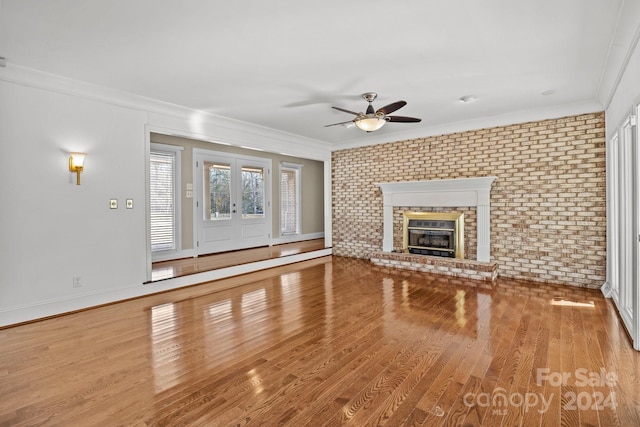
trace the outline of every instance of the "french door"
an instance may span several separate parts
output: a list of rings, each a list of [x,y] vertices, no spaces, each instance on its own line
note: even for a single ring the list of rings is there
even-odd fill
[[[195,149],[194,154],[195,211],[194,232],[196,253],[199,255],[269,245],[271,235],[271,159],[237,155],[226,153]]]
[[[638,147],[638,137],[637,116],[633,115],[628,117],[607,144],[607,277],[607,282],[604,287],[605,295],[610,294],[619,312],[624,325],[632,338],[635,350],[640,350],[640,147]]]

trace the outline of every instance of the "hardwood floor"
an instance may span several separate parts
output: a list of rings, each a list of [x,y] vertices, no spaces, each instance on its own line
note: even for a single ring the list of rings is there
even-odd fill
[[[320,250],[325,248],[325,244],[324,239],[318,239],[308,240],[263,247],[206,255],[195,258],[186,258],[168,261],[154,262],[152,266],[152,282],[172,278],[253,262],[295,255],[300,253]]]
[[[196,426],[271,425],[311,426],[360,425],[613,426],[640,426],[640,352],[634,352],[612,305],[597,291],[501,280],[493,290],[471,286],[474,282],[375,267],[367,261],[335,257],[326,257],[223,280],[238,287],[216,293],[205,284],[0,330],[0,425],[133,426],[192,425]]]

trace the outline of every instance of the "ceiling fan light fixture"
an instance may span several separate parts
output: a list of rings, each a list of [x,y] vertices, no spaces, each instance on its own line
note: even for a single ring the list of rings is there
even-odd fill
[[[355,120],[356,126],[360,129],[367,132],[372,132],[380,129],[387,122],[384,118],[376,116],[372,117],[368,117],[360,119]]]
[[[401,100],[387,105],[375,111],[372,102],[376,99],[377,94],[373,92],[368,92],[361,95],[368,103],[366,113],[360,113],[338,107],[332,106],[333,109],[355,115],[354,119],[347,122],[342,122],[326,125],[325,127],[340,125],[347,127],[355,125],[360,129],[366,132],[373,132],[378,130],[384,126],[386,122],[405,123],[416,123],[422,120],[414,117],[396,116],[388,115],[407,105],[406,101]]]

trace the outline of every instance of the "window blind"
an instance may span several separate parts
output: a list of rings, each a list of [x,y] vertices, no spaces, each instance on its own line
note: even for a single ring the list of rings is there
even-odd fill
[[[282,235],[298,233],[298,212],[299,206],[297,186],[298,186],[298,169],[281,168],[280,175],[280,189],[281,233]]]
[[[175,250],[175,161],[176,157],[175,152],[151,151],[150,156],[150,220],[151,248],[152,252],[170,250]]]

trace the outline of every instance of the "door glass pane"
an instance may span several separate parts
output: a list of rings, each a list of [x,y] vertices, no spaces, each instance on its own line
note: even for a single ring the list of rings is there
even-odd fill
[[[205,193],[203,214],[205,220],[227,220],[231,218],[230,204],[231,182],[231,164],[204,162],[204,177],[203,175]]]
[[[242,166],[242,219],[260,218],[264,218],[264,169],[259,167],[254,167]]]

